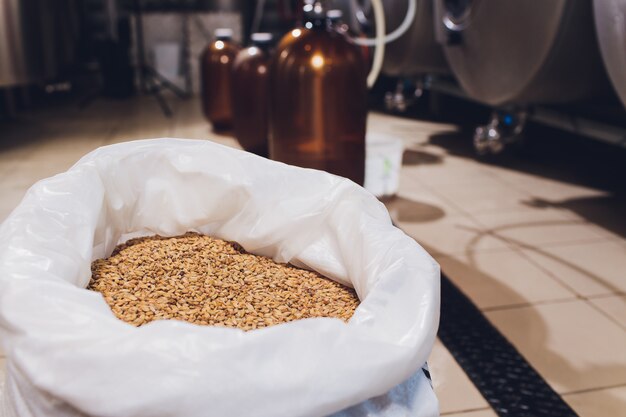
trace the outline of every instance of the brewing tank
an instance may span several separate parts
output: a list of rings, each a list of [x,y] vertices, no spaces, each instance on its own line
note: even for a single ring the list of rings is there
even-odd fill
[[[592,6],[590,0],[519,0],[513,1],[491,0],[436,0],[436,6],[440,11],[438,32],[445,34],[438,39],[444,43],[444,53],[453,72],[462,87],[470,97],[491,105],[542,103],[564,103],[600,95],[606,88],[607,84],[598,49],[593,24]]]
[[[619,97],[622,103],[626,106],[626,0],[594,0],[594,6],[595,26],[604,64],[610,78],[611,82]]]
[[[78,37],[78,7],[75,0],[58,0],[53,2],[41,0],[0,0],[0,88],[37,83],[53,79],[59,76],[63,70],[70,66],[75,60]]]
[[[396,40],[386,44],[383,72],[391,76],[410,76],[428,73],[440,74],[450,72],[443,53],[441,45],[436,42],[434,34],[434,25],[433,2],[428,0],[416,0],[416,11],[411,25],[405,34]],[[400,26],[408,11],[408,0],[384,0],[385,14],[385,24],[388,33]]]
[[[36,81],[41,78],[38,68],[40,61],[37,52],[41,52],[40,41],[37,31],[31,30],[26,23],[30,20],[36,19],[36,14],[30,11],[26,3],[19,0],[5,0],[0,2],[0,87],[25,84]]]

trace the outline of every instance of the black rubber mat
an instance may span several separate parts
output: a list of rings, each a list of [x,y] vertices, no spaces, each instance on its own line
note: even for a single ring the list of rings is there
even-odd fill
[[[509,341],[492,325],[476,307],[449,279],[442,274],[441,285],[441,317],[439,337],[443,343],[486,400],[499,416],[516,417],[568,417],[577,415],[546,382],[532,366],[526,361]]]

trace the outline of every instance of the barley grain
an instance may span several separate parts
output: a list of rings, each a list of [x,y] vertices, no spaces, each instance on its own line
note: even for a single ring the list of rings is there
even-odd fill
[[[92,262],[92,277],[88,288],[101,293],[118,318],[139,327],[154,320],[177,319],[203,325],[236,327],[248,330],[310,317],[335,317],[347,321],[353,314],[359,302],[354,290],[313,272],[283,264],[279,264],[268,258],[247,253],[239,244],[193,233],[167,238],[156,236],[133,239],[117,247],[109,258]]]

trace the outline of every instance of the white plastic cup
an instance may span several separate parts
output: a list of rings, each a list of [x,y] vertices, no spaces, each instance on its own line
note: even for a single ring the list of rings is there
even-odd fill
[[[368,133],[366,139],[365,188],[377,197],[389,197],[394,195],[398,192],[400,172],[404,150],[404,142],[400,139],[386,134]]]

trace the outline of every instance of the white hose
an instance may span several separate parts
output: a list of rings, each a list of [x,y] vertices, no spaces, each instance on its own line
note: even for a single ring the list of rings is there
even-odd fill
[[[259,32],[262,20],[264,10],[265,6],[265,0],[258,0],[256,6],[252,24],[251,27],[251,34],[254,33]]]
[[[397,39],[407,31],[413,22],[417,8],[417,0],[408,0],[408,5],[407,14],[402,22],[395,30],[384,37],[384,43],[388,43]],[[369,38],[365,39],[357,38],[353,38],[353,41],[357,44],[363,46],[377,46],[378,30],[375,38]],[[380,21],[376,13],[376,9],[375,4],[379,2],[377,1],[372,1],[372,4],[377,27]]]
[[[376,27],[376,37],[373,39],[375,48],[374,53],[372,67],[367,78],[367,85],[370,89],[374,84],[382,68],[385,49],[385,25],[384,12],[382,0],[371,0]],[[414,2],[416,0],[410,0]],[[358,41],[357,44],[361,44]]]

